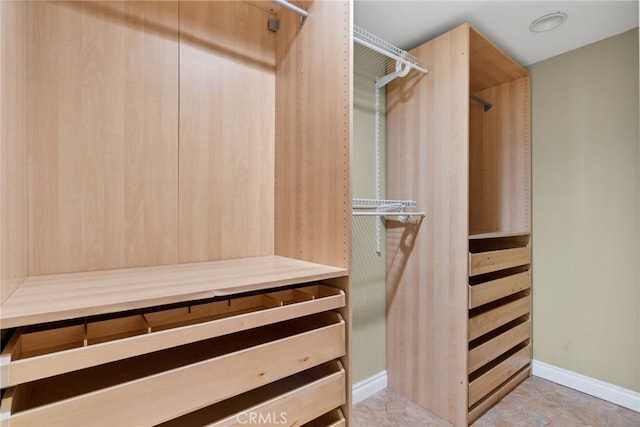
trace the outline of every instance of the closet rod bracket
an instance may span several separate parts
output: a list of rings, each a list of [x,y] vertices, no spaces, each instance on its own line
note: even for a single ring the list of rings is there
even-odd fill
[[[470,94],[470,99],[483,105],[484,109],[484,112],[486,112],[490,110],[493,106],[492,104],[485,100],[473,94]]]

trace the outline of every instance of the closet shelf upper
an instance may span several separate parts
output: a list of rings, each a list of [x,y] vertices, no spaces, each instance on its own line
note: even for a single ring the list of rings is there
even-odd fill
[[[27,278],[4,303],[0,315],[0,324],[5,328],[74,318],[214,297],[347,276],[349,270],[278,256],[266,256],[194,263],[35,276]]]
[[[353,38],[354,42],[379,54],[390,60],[395,61],[395,71],[376,79],[376,87],[381,88],[397,77],[403,77],[407,75],[411,69],[415,69],[423,73],[429,72],[424,66],[421,60],[415,56],[403,50],[354,24]]]
[[[356,25],[354,25],[354,41],[359,44],[369,48],[393,60],[410,63],[412,67],[417,69],[424,73],[428,73],[420,59],[404,50],[403,50],[371,33]]]

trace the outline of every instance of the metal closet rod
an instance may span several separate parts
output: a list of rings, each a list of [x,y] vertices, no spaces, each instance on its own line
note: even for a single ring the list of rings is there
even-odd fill
[[[302,20],[301,21],[301,26],[305,21],[309,14],[307,11],[299,7],[292,4],[285,0],[272,0],[273,2],[278,4],[296,13],[301,16]]]
[[[377,212],[352,212],[352,216],[388,216],[409,217],[416,216],[423,217],[427,216],[425,212],[396,212],[381,211]]]
[[[484,112],[485,112],[489,111],[492,107],[493,106],[492,104],[477,96],[472,94],[470,94],[470,98],[475,101],[483,105],[484,107]]]

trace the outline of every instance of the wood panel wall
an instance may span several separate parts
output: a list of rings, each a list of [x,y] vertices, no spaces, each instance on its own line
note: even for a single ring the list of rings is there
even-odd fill
[[[16,289],[28,274],[27,253],[27,209],[27,105],[25,96],[27,84],[27,12],[26,3],[21,1],[1,1],[0,6],[0,228],[0,303],[4,302],[9,295]]]
[[[470,164],[470,234],[501,231],[506,232],[526,232],[531,230],[530,181],[530,132],[529,113],[530,105],[529,92],[530,78],[527,76],[475,93],[480,97],[491,103],[493,107],[485,113],[479,104],[471,105]]]
[[[349,147],[352,67],[350,2],[301,2],[314,16],[301,29],[299,17],[288,10],[279,10],[282,28],[277,35],[266,28],[272,13],[243,2],[112,2],[22,2],[27,17],[28,87],[23,89],[29,119],[28,150],[28,179],[19,179],[28,194],[28,253],[29,275],[81,271],[276,254],[348,268],[350,261],[351,210]]]
[[[267,22],[273,15],[244,2],[213,2],[180,2],[180,200],[179,207],[180,262],[185,262],[253,256],[272,255],[274,250],[274,224],[275,42],[276,33],[267,30]]]
[[[351,250],[351,206],[350,157],[353,53],[352,42],[352,1],[317,1],[294,2],[311,13],[302,28],[298,17],[283,9],[278,15],[281,19],[281,26],[276,39],[276,111],[275,196],[275,254],[349,269]],[[349,302],[340,311],[347,323],[346,338],[347,347],[346,356],[341,359],[347,371],[345,404],[341,409],[350,420],[351,391],[351,315]],[[334,279],[328,283],[342,289],[350,296],[350,277]]]
[[[30,139],[30,275],[187,262],[274,254],[274,232],[275,34],[267,30],[266,22],[272,15],[244,2],[38,2],[29,6],[30,26],[29,113],[34,124]]]
[[[409,225],[387,222],[387,369],[390,387],[457,425],[467,425],[467,298],[468,216],[469,52],[469,26],[462,26],[414,49],[411,53],[422,59],[429,73],[423,76],[414,71],[404,78],[392,82],[387,89],[387,196],[392,199],[416,199],[418,208],[427,212],[421,223]]]
[[[30,275],[40,274],[177,263],[178,137],[178,79],[177,2],[31,2],[29,6],[29,78],[28,105],[30,117],[29,154],[29,171]]]
[[[297,3],[311,14],[302,28],[298,20],[287,15],[277,37],[276,108],[276,254],[346,268],[350,267],[351,204],[349,147],[351,138],[352,56],[350,6],[349,2],[310,1]],[[291,12],[283,10],[279,15],[283,17]]]

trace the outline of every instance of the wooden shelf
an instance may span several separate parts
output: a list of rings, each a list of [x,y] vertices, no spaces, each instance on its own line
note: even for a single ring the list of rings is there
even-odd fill
[[[512,237],[527,236],[531,234],[530,232],[488,232],[490,233],[472,234],[468,235],[469,240],[487,239],[494,238],[505,238]]]
[[[135,309],[166,304],[209,298],[346,276],[349,270],[278,256],[268,256],[207,262],[50,275],[28,277],[0,308],[0,327],[6,328]]]

